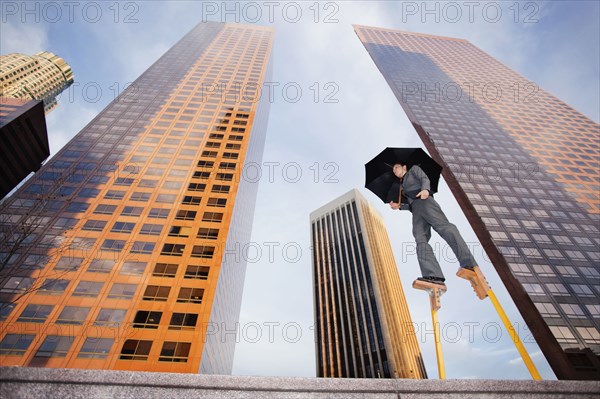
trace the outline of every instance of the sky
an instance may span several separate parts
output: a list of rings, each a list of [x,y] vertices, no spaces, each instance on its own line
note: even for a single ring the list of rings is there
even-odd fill
[[[466,39],[592,119],[599,122],[600,3],[596,1],[468,2],[407,1],[257,2],[142,1],[104,2],[1,2],[0,53],[50,51],[64,58],[74,70],[76,83],[61,95],[58,107],[46,117],[52,154],[56,153],[122,90],[199,22],[206,20],[266,25],[275,27],[273,82],[302,88],[297,100],[292,93],[276,89],[270,114],[251,241],[247,255],[248,262],[233,373],[239,375],[288,376],[315,376],[314,322],[310,248],[309,213],[356,187],[384,218],[421,348],[429,378],[438,378],[428,298],[410,285],[420,275],[416,257],[411,251],[410,213],[394,212],[364,188],[364,164],[387,146],[414,147],[423,146],[395,97],[353,31],[352,23]],[[489,300],[479,301],[468,284],[453,275],[459,264],[436,233],[430,241],[446,275],[448,290],[439,313],[447,378],[527,379],[531,378]],[[452,222],[458,226],[510,318],[544,379],[555,378],[447,185],[442,181],[436,198]]]

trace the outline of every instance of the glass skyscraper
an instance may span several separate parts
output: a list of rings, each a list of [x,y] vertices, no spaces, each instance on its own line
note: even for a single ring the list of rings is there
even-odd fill
[[[355,25],[356,33],[388,83],[432,157],[444,167],[443,175],[553,370],[559,379],[600,378],[600,307],[598,299],[600,295],[600,174],[599,125],[465,40]]]
[[[211,22],[198,24],[113,101],[2,205],[0,271],[0,364],[8,365],[230,374],[236,337],[230,333],[238,322],[246,264],[235,250],[249,241],[258,183],[242,179],[242,165],[262,160],[269,107],[268,96],[259,96],[261,84],[271,76],[272,28]]]
[[[381,217],[360,193],[354,189],[312,212],[310,216],[312,253],[317,377],[364,378],[427,378],[421,353],[385,226]]]

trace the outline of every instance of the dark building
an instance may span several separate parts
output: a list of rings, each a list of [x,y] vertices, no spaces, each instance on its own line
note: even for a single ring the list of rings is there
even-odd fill
[[[385,225],[381,217],[359,192],[354,189],[312,212],[310,216],[311,228],[317,377],[363,378],[405,378],[422,379],[427,377],[419,346]]]
[[[35,100],[25,100],[0,97],[0,199],[16,187],[27,175],[38,170],[50,154],[43,102]]]
[[[355,25],[355,31],[386,80],[432,157],[444,167],[443,175],[541,349],[559,379],[600,378],[598,355],[600,351],[600,230],[600,166],[599,125],[465,40]]]

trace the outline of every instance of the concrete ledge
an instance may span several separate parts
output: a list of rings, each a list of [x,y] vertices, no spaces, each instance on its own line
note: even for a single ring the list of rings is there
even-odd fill
[[[436,399],[489,398],[600,398],[600,382],[595,381],[461,380],[400,380],[378,379],[332,379],[272,377],[217,376],[211,375],[94,370],[15,367],[0,367],[0,398],[31,398],[179,398],[244,399],[264,398],[273,399],[298,399],[302,398],[319,399],[395,399],[432,398]]]

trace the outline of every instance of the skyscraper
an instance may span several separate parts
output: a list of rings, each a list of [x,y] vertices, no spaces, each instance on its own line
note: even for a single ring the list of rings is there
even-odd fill
[[[230,374],[235,343],[232,333],[239,315],[246,264],[234,250],[249,241],[258,183],[241,179],[243,164],[261,162],[269,108],[268,96],[258,96],[260,86],[271,74],[271,51],[274,33],[271,28],[220,23],[200,23],[170,49],[51,159],[6,202],[2,220],[0,302],[2,325],[0,336],[0,364],[9,365]]]
[[[443,175],[497,271],[555,373],[559,379],[600,378],[600,363],[597,356],[600,351],[600,307],[597,302],[600,291],[600,234],[598,229],[600,213],[599,125],[465,40],[355,25],[355,31],[391,88],[429,152],[444,167]]]
[[[57,107],[56,97],[74,82],[73,73],[69,65],[61,58],[50,52],[39,52],[32,56],[21,54],[13,53],[0,56],[0,97],[19,98],[29,100],[43,100],[46,113]]]
[[[381,217],[357,190],[354,189],[311,213],[311,233],[314,299],[317,376],[322,377],[365,378],[427,378],[420,350],[385,226]]]
[[[39,170],[43,161],[50,155],[50,151],[43,105],[42,101],[17,99],[0,97],[0,200],[12,190],[28,175],[32,172]]]

